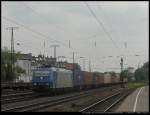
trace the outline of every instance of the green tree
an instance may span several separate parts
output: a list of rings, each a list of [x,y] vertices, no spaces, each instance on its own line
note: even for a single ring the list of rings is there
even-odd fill
[[[11,58],[10,49],[9,51],[7,47],[3,47],[5,48],[1,49],[1,80],[4,81],[12,81],[16,78],[22,74],[25,74],[25,70],[24,70],[21,68],[17,66],[16,65],[13,69],[13,71],[11,71]],[[15,55],[14,53],[15,61],[21,57],[21,53],[19,52],[18,51]]]
[[[133,81],[132,77],[133,78],[134,77],[134,73],[131,73],[128,69],[127,67],[127,69],[123,70],[120,75],[121,77],[125,77],[128,78],[128,81]]]
[[[129,75],[129,71],[126,69],[122,71],[120,75],[122,77],[128,77]]]
[[[7,47],[4,47],[4,49],[1,49],[1,80],[7,80],[6,76],[7,77],[10,78],[9,74],[11,75],[12,73],[9,72],[12,69],[10,68],[11,61],[10,60],[11,60],[11,56],[8,49],[7,49]],[[8,73],[9,73],[9,74]]]
[[[136,69],[135,73],[134,74],[135,78],[137,82],[144,81],[148,81],[149,75],[148,77],[149,67],[149,62],[148,62],[144,63],[144,65],[140,68]]]

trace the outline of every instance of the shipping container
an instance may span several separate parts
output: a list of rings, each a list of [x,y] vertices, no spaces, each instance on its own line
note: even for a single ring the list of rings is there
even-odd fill
[[[92,73],[93,75],[93,81],[94,85],[98,86],[98,75],[99,77],[98,72],[94,72]]]
[[[69,70],[73,70],[74,67],[74,70],[81,70],[81,68],[79,64],[75,63],[74,64],[72,63],[65,63],[64,66],[64,68]]]
[[[102,73],[94,72],[93,73],[93,80],[94,84],[96,87],[102,85],[104,82],[104,77]]]
[[[78,88],[83,86],[83,77],[81,71],[82,70],[76,69],[73,71],[73,82],[74,88]]]
[[[109,73],[111,76],[111,82],[112,84],[116,83],[116,73],[114,72],[109,72]]]
[[[84,86],[89,87],[91,87],[93,84],[93,77],[91,72],[82,71],[83,78],[84,84]]]
[[[116,74],[116,83],[119,83],[120,81],[120,74]]]
[[[72,70],[73,68],[73,64],[71,63],[65,63],[64,66],[65,69]]]
[[[112,84],[116,83],[116,76],[111,76],[111,82]]]
[[[98,83],[99,85],[104,84],[104,75],[105,74],[101,73],[99,75],[99,82]]]
[[[110,73],[104,73],[104,84],[110,84],[111,82],[111,77]]]

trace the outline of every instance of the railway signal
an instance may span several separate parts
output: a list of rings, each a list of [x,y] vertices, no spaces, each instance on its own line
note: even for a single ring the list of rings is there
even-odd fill
[[[121,74],[123,70],[123,58],[121,58],[121,64],[120,62],[121,68]],[[125,87],[123,85],[123,78],[122,73],[120,76],[121,80],[122,84],[121,82],[121,87]]]

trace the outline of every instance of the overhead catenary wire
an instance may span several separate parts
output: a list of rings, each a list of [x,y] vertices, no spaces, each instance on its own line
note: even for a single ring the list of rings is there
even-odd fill
[[[27,30],[28,30],[40,36],[42,36],[42,39],[45,40],[50,40],[54,42],[57,42],[58,44],[58,42],[62,44],[60,41],[52,40],[54,39],[49,39],[49,37],[41,33],[34,30],[27,26],[16,21],[5,16],[2,16],[2,18],[8,21],[18,25],[26,29]],[[64,44],[62,45],[66,46],[68,49],[68,45]],[[71,47],[69,48],[72,49],[74,52],[75,49]],[[78,53],[79,53],[79,52],[78,51]]]
[[[33,46],[31,43],[24,43],[24,40],[22,44],[22,41],[18,40],[16,40],[14,44],[15,45],[17,46],[14,47],[18,47],[17,44],[19,43],[19,47],[20,47],[20,45],[26,47],[31,47],[32,50]],[[36,50],[41,52],[41,49],[36,47],[37,48],[33,48]],[[11,42],[9,40],[5,39],[4,40],[4,41]],[[23,52],[21,51],[20,51],[18,52]],[[5,46],[4,45],[4,47],[5,47]],[[40,52],[40,54],[41,54],[41,53]],[[17,48],[17,49],[18,49],[18,48]]]
[[[99,20],[94,12],[90,7],[87,2],[84,2],[91,13],[94,18],[96,19],[97,23],[101,26],[108,37],[112,42],[116,48],[119,52],[119,54],[121,54],[119,50],[120,49],[113,40],[112,37],[105,27],[103,23]]]
[[[29,9],[35,14],[39,16],[40,18],[45,20],[47,22],[48,21],[46,17],[45,19],[45,16],[42,15],[35,10],[30,6],[24,3],[23,4],[24,6]],[[56,24],[55,26],[56,28],[64,32],[66,32],[62,29],[60,29]],[[72,48],[73,49],[70,45],[69,44],[69,48]],[[68,41],[69,41],[69,40],[68,39]]]
[[[106,17],[105,20],[110,18],[105,14],[107,13],[104,13],[103,9],[99,4],[98,9],[102,12],[103,12],[104,17]],[[117,37],[122,41],[124,39],[120,39],[123,38],[125,36],[120,36],[122,37],[118,36],[120,34],[117,34]],[[123,44],[127,42],[124,40],[123,43]],[[130,52],[129,49],[128,52]],[[108,23],[108,22],[107,21],[107,23]],[[109,24],[110,26],[110,23]],[[112,26],[112,25],[111,24],[111,26]],[[114,29],[113,30],[114,32]],[[118,33],[119,33],[119,32],[118,31]]]
[[[44,21],[48,21],[47,18],[46,18],[35,10],[30,6],[24,3],[23,4],[24,6],[29,9],[34,13],[40,17],[40,18],[46,20]],[[75,49],[71,47],[71,41],[69,40],[68,39],[69,43],[68,45],[70,49],[71,48],[72,50],[76,50]],[[61,29],[56,25],[55,26],[55,27],[64,32],[65,32],[65,31]]]
[[[24,6],[29,9],[34,13],[40,17],[40,18],[46,20],[44,21],[48,21],[47,18],[46,18],[35,10],[36,9],[31,8],[33,7],[28,5],[24,3],[23,4]],[[70,44],[70,39],[69,42],[69,49],[71,47]],[[94,44],[96,48],[96,40],[94,43]],[[57,27],[57,26],[56,25],[56,27]]]
[[[27,46],[27,44],[33,46],[33,43],[28,41],[29,40],[24,40],[22,41],[21,39],[17,39],[16,38],[15,43],[18,43],[22,45],[26,44]],[[18,35],[17,33],[18,38],[24,37],[20,34]],[[6,39],[2,39],[5,41],[10,42],[10,41]],[[35,37],[34,35],[33,38],[36,39],[37,37],[38,36]],[[34,43],[36,42],[38,41],[34,41]],[[36,46],[36,48],[37,48],[37,47]]]
[[[39,16],[40,18],[45,20],[47,22],[48,21],[46,17],[45,19],[45,16],[44,16],[39,13],[34,9],[33,10],[32,6],[26,5],[28,4],[23,3],[24,6],[29,9],[35,14]],[[60,29],[56,24],[55,27],[62,31],[65,31],[62,29]]]
[[[123,46],[125,46],[125,48],[124,48],[128,53],[129,54],[133,54],[133,52],[131,48],[130,51],[127,47],[127,41],[124,40],[124,35],[123,37],[120,32],[116,32],[118,33],[117,36],[118,34],[118,38],[120,38],[121,42],[123,40]],[[99,4],[98,9],[102,12],[103,12],[104,17],[106,17],[105,20],[110,18],[108,16],[107,14],[106,16],[106,14],[101,6]],[[123,56],[125,54],[125,58],[127,55],[124,53]],[[123,39],[121,39],[122,37]],[[141,21],[141,20],[140,19],[140,21]],[[109,24],[110,26],[110,23]]]
[[[29,9],[34,13],[40,17],[40,18],[46,20],[44,21],[48,21],[46,17],[45,19],[45,16],[44,16],[39,13],[34,9],[33,10],[32,6],[26,5],[28,4],[23,3],[25,7]],[[55,27],[64,32],[65,32],[65,31],[61,29],[56,25],[55,26]],[[70,43],[70,39],[69,42],[69,49],[71,47]],[[94,46],[96,46],[95,43],[94,41]],[[97,36],[95,35],[93,36],[91,37],[93,37]],[[90,36],[89,38],[91,38]],[[80,39],[81,39],[81,38],[80,37]],[[87,39],[87,38],[86,37],[86,39]]]
[[[98,6],[99,12],[100,10],[103,14],[103,18],[104,17],[106,18],[103,20],[107,21],[107,25],[108,23],[107,19],[109,19],[109,18],[103,10],[103,9],[100,5]],[[121,36],[122,37],[118,36],[118,34],[115,34],[115,37],[119,38],[122,42],[123,39],[120,39],[123,37]],[[109,28],[112,27],[112,24],[109,23]],[[111,28],[113,31],[115,30]],[[124,40],[123,43],[125,42]],[[118,31],[118,33],[119,33],[119,32]],[[117,35],[117,36],[116,37],[116,35]]]
[[[37,34],[38,35],[42,36],[42,39],[45,38],[44,40],[51,40],[51,41],[59,43],[67,47],[69,46],[65,44],[50,37],[43,34],[43,33],[36,31],[25,25],[17,22],[7,17],[3,16],[2,17],[2,18],[8,21],[16,24],[21,26],[26,29],[32,32]]]

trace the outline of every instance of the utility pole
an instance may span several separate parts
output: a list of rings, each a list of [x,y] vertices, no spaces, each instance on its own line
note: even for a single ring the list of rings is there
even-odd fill
[[[18,29],[18,27],[8,27],[5,29],[10,30],[11,30],[11,69],[12,77],[14,77],[13,74],[14,76],[13,72],[14,64],[15,61],[14,56],[14,51],[15,53],[14,48],[14,35],[13,31],[14,33],[14,29]]]
[[[45,55],[45,40],[44,43],[44,60],[46,56]]]
[[[74,51],[73,53],[73,65],[74,63]]]
[[[74,62],[75,64],[74,52],[73,53],[73,82],[74,80],[74,71],[75,67]]]
[[[54,47],[54,58],[56,58],[56,47],[59,47],[59,45],[53,45],[50,47]]]
[[[121,74],[123,70],[123,58],[121,58],[121,64],[120,62],[121,68]],[[121,85],[122,83],[121,87],[123,87],[123,76],[119,77],[121,78],[121,83],[122,81]]]

